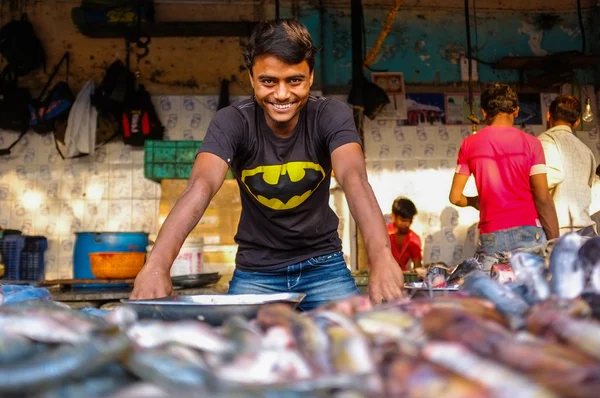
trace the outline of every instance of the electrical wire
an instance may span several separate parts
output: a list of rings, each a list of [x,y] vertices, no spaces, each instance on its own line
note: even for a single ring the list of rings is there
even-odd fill
[[[325,8],[323,0],[319,0],[318,6],[319,8],[319,25],[320,57],[320,65],[321,87],[321,91],[325,94],[325,82],[326,72],[325,51],[324,52],[325,44]]]
[[[472,49],[471,40],[470,23],[469,0],[465,0],[465,8],[464,6],[467,43],[467,52],[468,74],[468,94],[469,100],[470,114],[468,118],[473,124],[473,130],[475,130],[478,121],[474,115],[473,98],[472,75]]]
[[[577,11],[579,24],[581,32],[582,40],[582,49],[581,51],[584,56],[586,52],[586,36],[583,21],[581,5],[581,0],[577,0]]]
[[[477,13],[476,0],[473,0],[473,16],[474,20],[475,38],[475,56],[478,57],[479,55],[478,33],[478,22]]]

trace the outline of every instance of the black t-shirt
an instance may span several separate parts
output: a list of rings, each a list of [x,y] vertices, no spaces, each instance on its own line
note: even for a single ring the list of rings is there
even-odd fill
[[[310,96],[306,105],[300,112],[298,123],[292,135],[287,138],[277,137],[267,125],[263,109],[252,99],[241,101],[218,111],[209,125],[206,137],[199,152],[212,153],[227,162],[231,167],[240,187],[242,210],[235,241],[239,245],[235,264],[240,270],[253,271],[266,271],[284,267],[317,256],[341,250],[341,243],[337,231],[339,219],[329,206],[329,192],[332,166],[330,152],[347,143],[360,143],[351,112],[346,104],[335,100]]]

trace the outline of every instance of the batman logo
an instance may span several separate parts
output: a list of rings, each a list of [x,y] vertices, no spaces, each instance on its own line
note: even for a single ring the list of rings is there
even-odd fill
[[[285,210],[295,208],[307,200],[325,178],[326,174],[322,167],[318,164],[311,162],[290,162],[282,165],[276,165],[260,166],[250,170],[244,170],[241,175],[241,180],[249,192],[258,202],[267,207],[274,210]]]

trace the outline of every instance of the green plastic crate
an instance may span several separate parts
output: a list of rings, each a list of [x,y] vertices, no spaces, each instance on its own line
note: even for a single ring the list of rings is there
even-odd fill
[[[164,179],[188,179],[190,175],[197,152],[202,145],[202,141],[169,141],[145,140],[144,157],[144,174],[146,178],[156,181]],[[227,174],[226,178],[233,179],[233,174],[230,169]]]

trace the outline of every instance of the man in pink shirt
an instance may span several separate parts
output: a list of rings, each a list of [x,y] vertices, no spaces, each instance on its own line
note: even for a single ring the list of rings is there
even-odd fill
[[[498,252],[509,252],[516,249],[533,247],[560,236],[556,212],[548,187],[544,154],[540,141],[512,126],[519,110],[517,94],[506,84],[496,84],[481,94],[482,113],[488,125],[475,135],[466,138],[460,148],[456,169],[449,197],[451,203],[461,207],[472,206],[480,211],[478,253],[491,257]],[[462,194],[470,174],[474,175],[478,193],[477,197],[467,197]],[[483,261],[486,268],[491,266],[494,261]]]

